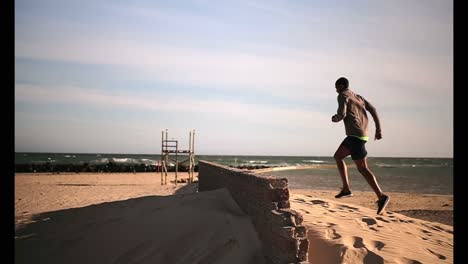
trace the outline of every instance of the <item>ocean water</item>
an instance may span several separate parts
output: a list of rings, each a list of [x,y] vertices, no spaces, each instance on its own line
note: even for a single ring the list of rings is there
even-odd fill
[[[453,158],[403,158],[369,157],[368,162],[370,168],[374,173],[383,191],[437,194],[453,194]],[[317,165],[318,168],[265,172],[270,175],[288,178],[290,188],[295,189],[299,188],[310,189],[337,190],[341,187],[341,179],[336,168],[334,158],[328,157],[310,156],[306,157],[278,156],[252,156],[230,155],[195,155],[196,164],[200,160],[205,160],[225,165],[239,167],[260,167],[264,166],[273,167],[280,167],[310,165]],[[155,165],[161,158],[159,154],[103,154],[51,153],[15,153],[15,164],[41,164],[45,163],[56,164],[103,164],[111,162],[118,164],[138,164]],[[372,191],[365,180],[355,168],[349,168],[349,176],[352,189],[360,191]],[[348,157],[345,162],[349,165],[355,164]],[[187,157],[180,156],[179,160],[183,160]]]

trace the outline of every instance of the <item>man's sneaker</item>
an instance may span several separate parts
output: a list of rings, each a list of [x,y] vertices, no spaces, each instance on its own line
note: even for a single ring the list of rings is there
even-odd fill
[[[350,192],[352,191],[345,191],[341,190],[336,196],[335,194],[335,198],[341,198],[350,197],[354,195]]]
[[[390,200],[389,196],[385,195],[383,195],[383,197],[378,200],[377,203],[378,207],[377,214],[381,214],[384,210],[385,208],[388,204]]]

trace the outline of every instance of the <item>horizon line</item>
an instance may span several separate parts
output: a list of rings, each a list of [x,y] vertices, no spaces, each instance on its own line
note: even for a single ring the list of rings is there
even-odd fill
[[[33,152],[35,151],[30,152],[18,151],[20,152],[15,151],[15,154],[25,154],[29,153],[40,154],[89,154],[112,155],[161,155],[161,153],[117,153],[107,152],[109,153],[101,152],[93,152],[95,153],[89,152]],[[323,157],[332,158],[332,155],[328,156],[320,155],[270,155],[262,154],[264,155],[254,154],[195,154],[195,156],[250,156],[273,157]],[[453,159],[455,157],[451,157],[421,156],[366,156],[369,158],[449,158]]]

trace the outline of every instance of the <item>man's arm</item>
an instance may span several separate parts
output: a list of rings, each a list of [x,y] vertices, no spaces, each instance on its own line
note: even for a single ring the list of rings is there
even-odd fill
[[[338,122],[342,120],[346,115],[346,102],[347,100],[345,96],[341,94],[339,94],[337,100],[338,98],[338,106],[337,115],[336,113],[333,117],[332,115],[332,122]]]
[[[365,103],[365,107],[366,109],[372,116],[376,126],[375,139],[379,140],[380,139],[382,138],[381,129],[380,119],[379,118],[375,107],[369,102],[361,96]]]

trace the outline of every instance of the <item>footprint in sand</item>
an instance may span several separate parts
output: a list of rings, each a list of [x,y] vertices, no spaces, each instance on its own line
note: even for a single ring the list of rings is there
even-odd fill
[[[359,208],[349,206],[345,205],[341,205],[337,208],[344,210],[347,209],[351,209],[349,210],[350,212],[359,211]]]
[[[391,222],[381,217],[376,217],[376,219],[387,223],[389,223]]]
[[[426,248],[426,252],[427,251],[432,254],[439,258],[439,259],[444,260],[446,259],[446,257],[429,249]]]
[[[372,244],[373,242],[373,247],[378,250],[381,250],[385,245],[386,244],[380,241],[371,241]]]
[[[363,247],[369,250],[376,250],[380,251],[385,245],[386,244],[380,241],[376,241],[370,240],[372,241],[365,240],[361,237],[359,237],[353,236],[353,247],[356,248],[363,248]]]
[[[329,223],[319,221],[313,222],[313,223],[317,225],[327,227],[329,228],[335,226],[337,225],[334,223]]]
[[[425,235],[432,236],[432,233],[429,231],[425,230],[421,230]],[[430,239],[424,236],[417,236],[424,240],[428,240]]]
[[[314,204],[319,204],[328,205],[328,203],[324,201],[320,200],[311,200],[310,202]]]
[[[329,239],[338,239],[342,237],[341,235],[337,233],[335,229],[331,228],[329,228],[325,230],[325,237]]]
[[[369,227],[370,226],[377,224],[377,221],[374,219],[370,217],[366,217],[362,218],[362,221],[366,223]]]
[[[306,214],[310,214],[310,212],[304,209],[299,209],[302,211],[306,213]]]
[[[364,257],[363,262],[364,263],[382,264],[384,264],[384,260],[383,257],[380,256],[373,252],[369,250],[366,256]]]
[[[378,249],[372,245],[370,245],[360,237],[352,236],[354,237],[348,237],[344,239],[346,240],[344,244],[347,245],[352,244],[355,249],[361,249],[361,248],[365,249],[364,258],[361,263],[383,264],[384,262],[384,258],[379,255],[373,252],[373,250]],[[355,255],[356,250],[349,250],[348,251],[349,247],[343,247],[342,250],[341,254],[342,256],[347,255]],[[380,248],[384,247],[382,242],[382,246],[380,243],[379,246]]]
[[[363,238],[354,236],[353,239],[354,240],[353,247],[356,248],[361,248],[365,247],[364,243],[363,242]]]
[[[391,220],[393,222],[397,222],[410,224],[414,224],[414,221],[410,219],[410,220],[403,219],[397,218],[395,218]]]
[[[399,222],[406,223],[410,223],[408,220],[400,219],[399,218]]]

